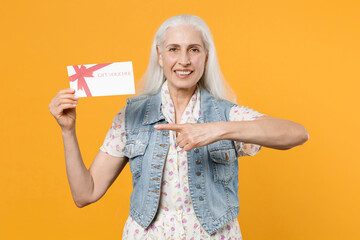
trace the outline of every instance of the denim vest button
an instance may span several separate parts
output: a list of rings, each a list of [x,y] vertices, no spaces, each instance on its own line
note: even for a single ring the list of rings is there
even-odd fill
[[[197,153],[199,152],[199,149],[198,148],[194,148],[194,152]]]
[[[200,164],[202,162],[200,160],[196,160],[196,164]]]
[[[200,196],[199,199],[201,201],[203,201],[204,200],[202,196]]]
[[[201,175],[201,172],[196,172],[196,175],[199,176]]]
[[[199,189],[202,187],[198,184],[197,186],[196,184],[196,188]]]

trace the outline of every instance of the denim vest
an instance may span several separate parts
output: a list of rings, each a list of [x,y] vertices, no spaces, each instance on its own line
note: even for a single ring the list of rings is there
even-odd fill
[[[169,130],[155,130],[154,125],[167,123],[161,111],[161,89],[157,94],[149,96],[140,96],[128,99],[125,116],[126,145],[125,150],[125,155],[129,160],[133,183],[133,191],[130,198],[130,215],[141,227],[148,228],[155,217],[159,204],[164,164],[169,148]],[[195,213],[201,225],[206,232],[212,234],[231,220],[237,217],[239,212],[238,183],[238,169],[237,152],[233,141],[227,140],[222,140],[203,147],[195,148],[187,153],[188,173],[188,180],[190,193]],[[227,101],[215,99],[208,91],[201,87],[200,92],[200,117],[197,123],[228,121],[230,109],[234,104]]]

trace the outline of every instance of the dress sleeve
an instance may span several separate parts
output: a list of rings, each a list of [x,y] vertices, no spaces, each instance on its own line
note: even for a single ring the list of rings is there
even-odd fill
[[[117,157],[124,157],[124,152],[126,143],[125,126],[125,112],[126,106],[121,109],[121,110],[114,118],[111,126],[106,136],[102,146],[101,145],[100,150],[110,155]]]
[[[229,114],[229,121],[249,121],[254,120],[261,116],[265,116],[265,114],[262,114],[254,110],[247,107],[241,106],[235,105],[237,106],[232,107]],[[238,155],[239,157],[246,156],[252,156],[259,152],[261,150],[262,146],[254,144],[239,142],[240,141],[235,141],[236,151],[237,149]]]

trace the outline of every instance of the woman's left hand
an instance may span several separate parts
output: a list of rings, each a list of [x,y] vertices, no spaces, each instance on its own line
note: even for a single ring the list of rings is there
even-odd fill
[[[220,125],[221,127],[221,122],[211,122],[213,123],[183,124],[159,124],[155,126],[155,129],[160,130],[168,130],[175,131],[180,134],[177,134],[176,141],[177,145],[184,149],[185,151],[189,151],[194,148],[199,147],[205,146],[217,141],[220,140],[221,132]]]

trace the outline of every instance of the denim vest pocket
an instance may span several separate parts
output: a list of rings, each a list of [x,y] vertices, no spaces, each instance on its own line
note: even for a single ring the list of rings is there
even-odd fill
[[[129,158],[130,169],[133,176],[135,178],[139,177],[141,173],[141,170],[142,160],[148,145],[148,138],[138,139],[135,137],[134,139],[134,136],[130,136],[126,143],[124,155]]]
[[[236,153],[234,148],[224,148],[222,149],[211,149],[209,150],[210,156],[213,162],[213,167],[214,181],[220,183],[225,184],[229,183],[234,176],[235,174],[235,168],[234,163],[237,159]]]

